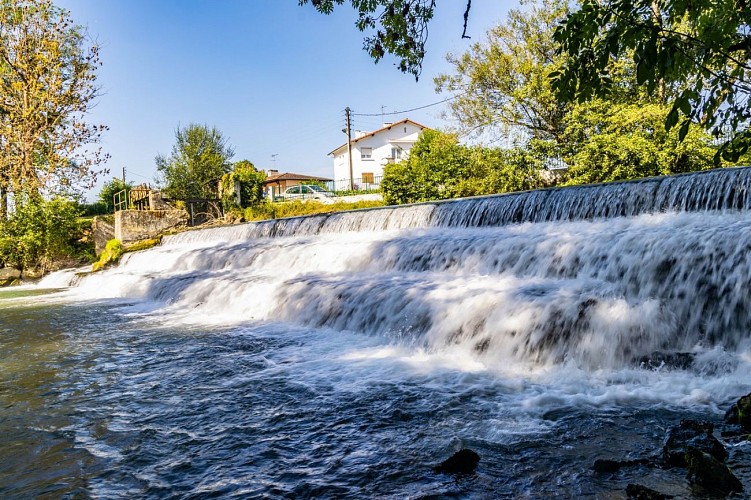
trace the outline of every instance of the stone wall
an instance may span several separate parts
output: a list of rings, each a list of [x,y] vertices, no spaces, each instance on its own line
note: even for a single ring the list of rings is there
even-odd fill
[[[107,242],[108,241],[115,238],[114,216],[95,216],[92,222],[92,230],[95,248],[95,252],[98,257],[104,249]]]
[[[187,225],[189,214],[183,210],[152,210],[148,211],[128,210],[122,210],[115,213],[114,238],[119,240],[125,247],[138,241],[158,237],[168,230]]]

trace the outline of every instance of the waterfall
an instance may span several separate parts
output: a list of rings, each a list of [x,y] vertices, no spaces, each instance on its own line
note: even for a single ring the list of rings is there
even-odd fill
[[[276,322],[374,336],[389,342],[431,350],[460,349],[490,366],[520,365],[543,366],[571,363],[586,369],[632,365],[653,351],[698,353],[718,348],[733,352],[748,348],[751,325],[751,265],[750,168],[736,168],[636,181],[547,190],[260,222],[188,232],[166,238],[159,248],[127,255],[120,267],[82,279],[74,292],[91,298],[120,297],[139,301],[143,308],[158,309],[169,322],[216,323]]]
[[[670,176],[600,184],[539,190],[417,204],[397,207],[387,207],[248,223],[227,228],[216,228],[193,232],[186,232],[165,238],[165,243],[179,243],[221,239],[228,240],[242,240],[251,238],[316,234],[347,231],[371,231],[427,227],[470,227],[495,226],[526,222],[567,221],[626,216],[669,211],[751,210],[751,167],[737,167]]]

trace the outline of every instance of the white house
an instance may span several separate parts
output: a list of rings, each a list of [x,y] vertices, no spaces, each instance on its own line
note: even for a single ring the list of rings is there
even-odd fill
[[[426,127],[409,119],[404,119],[397,122],[386,124],[381,128],[372,132],[356,131],[355,135],[351,142],[352,146],[352,176],[355,189],[366,189],[379,186],[385,164],[397,162],[406,157],[419,135]],[[345,143],[328,154],[334,158],[334,189],[339,190],[348,189],[350,184],[350,170],[347,144]]]

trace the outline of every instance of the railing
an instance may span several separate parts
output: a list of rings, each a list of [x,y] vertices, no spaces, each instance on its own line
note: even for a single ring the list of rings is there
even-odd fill
[[[326,182],[328,190],[339,196],[350,194],[361,194],[364,192],[376,192],[380,191],[380,186],[383,175],[378,175],[376,176],[371,176],[356,178],[353,180],[352,187],[350,187],[350,180],[347,178],[333,181]]]
[[[125,189],[118,192],[113,195],[113,204],[115,211],[124,210],[128,209],[130,205],[129,200],[129,190]]]

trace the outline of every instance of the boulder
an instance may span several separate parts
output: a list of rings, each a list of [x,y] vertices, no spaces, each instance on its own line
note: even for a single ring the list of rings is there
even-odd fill
[[[17,283],[20,279],[22,274],[20,270],[13,268],[0,268],[0,287],[12,285]]]
[[[25,268],[22,272],[21,278],[24,280],[37,280],[42,278],[45,273],[45,269],[42,267],[35,268]]]
[[[725,461],[728,455],[723,445],[713,434],[713,423],[690,420],[683,420],[678,427],[669,430],[663,449],[663,459],[666,467],[686,467],[685,455],[689,446],[709,454],[721,462]]]
[[[623,460],[601,459],[596,459],[593,465],[593,470],[598,473],[612,473],[617,471],[624,467],[629,467],[641,465],[650,465],[653,463],[648,459]]]
[[[742,397],[735,405],[737,409],[738,415],[738,424],[746,431],[751,432],[751,393]]]
[[[672,495],[667,495],[642,485],[629,483],[627,486],[626,491],[628,499],[643,500],[666,500],[674,498]]]
[[[480,460],[480,456],[475,452],[469,449],[462,449],[454,454],[443,462],[433,468],[434,471],[439,473],[460,474],[470,474],[474,472]]]
[[[692,446],[688,446],[685,455],[685,460],[687,464],[688,474],[689,480],[716,494],[725,495],[743,491],[743,487],[739,479],[729,470],[727,466],[718,460],[712,455]]]
[[[691,368],[695,360],[695,354],[688,352],[667,352],[657,351],[648,355],[638,358],[637,362],[641,368],[653,370],[660,369],[676,369],[685,370]]]
[[[740,398],[735,404],[734,403],[726,413],[724,419],[724,423],[740,425],[745,432],[751,432],[751,393],[750,393]]]

